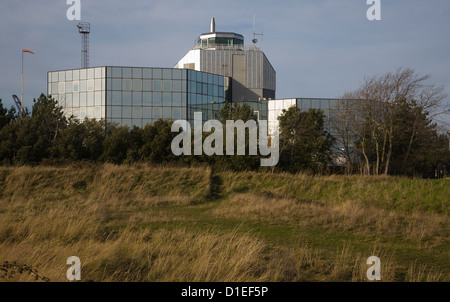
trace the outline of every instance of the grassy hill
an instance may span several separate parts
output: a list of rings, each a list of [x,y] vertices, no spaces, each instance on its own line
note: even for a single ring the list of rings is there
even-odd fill
[[[25,265],[35,270],[31,275],[10,267],[0,272],[0,280],[28,281],[39,275],[54,281],[66,281],[67,257],[78,256],[82,261],[82,281],[361,281],[366,281],[367,258],[374,255],[381,259],[382,281],[450,281],[450,234],[448,209],[450,202],[450,180],[426,180],[388,177],[332,176],[319,176],[279,174],[214,172],[206,168],[183,168],[142,165],[126,166],[77,164],[65,167],[0,167],[0,264],[16,262],[17,267]]]

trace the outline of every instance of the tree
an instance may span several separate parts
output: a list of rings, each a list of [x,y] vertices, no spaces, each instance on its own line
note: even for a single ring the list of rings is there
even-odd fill
[[[312,171],[316,173],[321,171],[323,167],[327,166],[330,162],[331,158],[331,149],[334,140],[330,134],[325,130],[324,123],[324,113],[320,110],[311,109],[307,112],[302,112],[298,107],[294,106],[287,110],[283,110],[282,115],[278,118],[280,123],[280,162],[279,167],[284,170],[295,173],[304,170]]]
[[[234,138],[234,155],[207,157],[203,155],[203,161],[215,166],[216,169],[229,169],[234,171],[257,170],[260,165],[260,156],[253,156],[249,154],[249,148],[250,144],[249,135],[249,130],[245,129],[245,145],[246,155],[237,155],[237,134],[238,136],[237,129],[235,129]],[[236,103],[232,104],[227,102],[222,109],[218,117],[217,117],[221,122],[223,126],[223,137],[226,138],[226,121],[242,121],[246,123],[249,121],[256,121],[257,117],[252,108],[247,104]],[[204,139],[211,134],[209,133],[204,133]],[[226,144],[224,144],[224,154],[226,154]]]
[[[5,126],[10,124],[16,117],[16,111],[14,107],[11,107],[10,111],[3,107],[2,100],[1,98],[0,100],[0,130]]]
[[[103,142],[103,153],[101,157],[103,161],[118,164],[122,164],[126,158],[129,144],[129,130],[128,126],[110,126],[108,134]]]
[[[141,138],[142,142],[141,146],[138,151],[138,155],[139,155],[141,159],[156,163],[159,163],[173,161],[177,158],[172,153],[171,147],[171,143],[174,138],[176,134],[171,132],[171,128],[173,121],[158,119],[153,125],[147,124],[144,128],[141,134]]]
[[[0,152],[0,157],[2,161],[28,164],[39,163],[41,160],[50,156],[50,150],[53,144],[58,138],[61,132],[67,125],[67,121],[63,114],[62,109],[54,99],[47,97],[42,93],[39,98],[34,101],[31,116],[26,108],[23,117],[17,119],[13,118],[15,110],[10,110],[9,124],[3,127],[0,134],[1,139]]]
[[[383,75],[366,78],[360,88],[355,91],[344,94],[339,107],[351,109],[352,114],[347,116],[341,116],[339,129],[341,129],[339,140],[345,142],[345,145],[351,145],[357,150],[365,164],[365,173],[377,175],[381,173],[388,174],[393,156],[395,142],[407,135],[407,147],[403,161],[407,162],[412,150],[413,143],[423,122],[423,114],[429,119],[443,112],[442,107],[443,101],[446,97],[443,86],[439,87],[428,83],[429,75],[422,76],[415,73],[414,69],[406,68],[401,68],[394,72]],[[403,124],[407,129],[397,127],[406,116],[398,113],[404,106],[408,106],[408,119],[412,122]]]
[[[103,120],[98,121],[94,119],[90,119],[86,118],[82,123],[75,121],[71,121],[67,127],[61,131],[60,137],[54,144],[52,151],[53,157],[71,160],[90,160],[94,161],[99,159],[103,152],[103,142],[106,136],[105,127],[105,121]]]
[[[219,118],[223,125],[224,124],[225,124],[227,120],[235,120],[233,121],[240,120],[246,122],[249,120],[256,120],[256,116],[254,112],[248,104],[243,104],[237,103],[231,104],[227,102],[226,102],[224,106],[221,110],[218,118]]]

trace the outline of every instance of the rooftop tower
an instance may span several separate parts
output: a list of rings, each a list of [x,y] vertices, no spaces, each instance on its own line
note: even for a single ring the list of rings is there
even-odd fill
[[[232,102],[247,101],[255,101],[265,99],[275,99],[276,83],[276,73],[270,62],[262,51],[254,45],[245,47],[243,35],[232,32],[216,32],[216,26],[215,19],[211,17],[210,28],[210,32],[201,34],[198,38],[195,45],[175,66],[175,68],[185,69],[189,69],[217,74],[231,78]]]

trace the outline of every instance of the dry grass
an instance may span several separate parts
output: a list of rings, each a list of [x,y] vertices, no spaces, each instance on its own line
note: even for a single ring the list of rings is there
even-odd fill
[[[236,219],[248,219],[258,221],[270,222],[275,220],[304,227],[314,225],[320,226],[331,232],[351,232],[357,235],[368,236],[376,236],[383,235],[398,236],[416,242],[425,241],[431,237],[436,244],[449,239],[449,227],[450,218],[443,215],[417,212],[407,213],[396,211],[390,211],[361,203],[352,199],[340,204],[333,203],[329,204],[304,200],[298,200],[291,198],[278,198],[261,194],[236,194],[215,209],[213,213],[218,216]]]
[[[344,199],[346,186],[335,183],[337,201],[327,201],[323,186],[318,179],[300,175],[292,176],[296,186],[282,184],[288,175],[273,176],[272,181],[280,185],[259,187],[271,180],[270,175],[245,173],[233,175],[221,174],[221,200],[211,200],[211,171],[203,168],[172,168],[141,165],[131,166],[98,165],[61,168],[41,167],[0,168],[0,264],[5,261],[30,266],[52,281],[66,281],[66,258],[77,255],[82,261],[82,281],[206,281],[366,281],[366,259],[374,254],[382,259],[382,281],[449,281],[448,254],[436,252],[449,246],[449,217],[443,214],[414,211],[391,210],[359,199]],[[304,199],[286,193],[290,187],[291,191],[306,190],[322,198]],[[15,274],[9,281],[33,281],[33,275]],[[352,182],[353,189],[376,180],[371,179]],[[348,178],[324,177],[323,181],[348,182]],[[262,176],[258,181],[253,178]]]

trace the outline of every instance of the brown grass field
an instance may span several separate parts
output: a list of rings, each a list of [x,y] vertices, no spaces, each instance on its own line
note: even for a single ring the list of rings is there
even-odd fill
[[[80,163],[65,167],[0,167],[0,266],[0,281],[34,281],[37,275],[53,281],[66,281],[67,257],[78,256],[82,263],[82,281],[157,282],[267,281],[271,282],[324,281],[366,281],[367,258],[374,255],[380,257],[382,281],[401,282],[450,281],[450,234],[448,208],[450,203],[450,179],[426,180],[395,177],[321,176],[278,174],[247,172],[213,172],[208,168],[198,167],[190,168],[143,165],[123,166],[87,164]],[[5,262],[16,263],[16,268],[6,267]],[[19,271],[23,264],[32,269]]]

